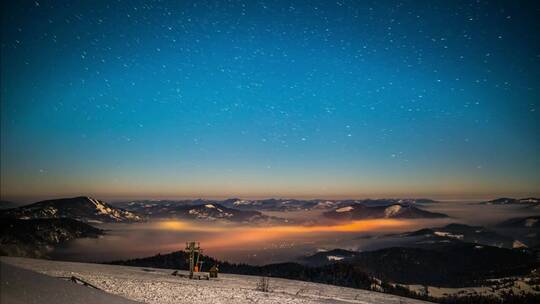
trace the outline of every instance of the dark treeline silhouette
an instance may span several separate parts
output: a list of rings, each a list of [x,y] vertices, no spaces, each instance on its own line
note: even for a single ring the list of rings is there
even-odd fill
[[[418,284],[445,287],[459,287],[478,286],[488,279],[528,274],[531,270],[539,266],[535,250],[501,248],[467,243],[458,243],[446,246],[433,247],[429,249],[421,248],[395,247],[360,253],[347,262],[370,275],[386,281],[390,281],[405,284]]]
[[[243,264],[237,264],[220,261],[208,256],[201,256],[207,268],[213,265],[219,265],[220,272],[235,274],[275,277],[355,288],[384,292],[401,296],[426,300],[434,302],[458,304],[479,303],[493,304],[508,303],[540,303],[540,296],[528,294],[517,295],[510,293],[500,298],[492,296],[469,296],[438,298],[433,298],[428,294],[415,292],[399,285],[377,280],[372,277],[376,273],[364,271],[361,266],[345,262],[340,262],[322,266],[311,267],[295,263],[281,263],[258,266]],[[159,254],[152,257],[110,262],[109,264],[144,267],[187,270],[188,266],[186,252],[178,251],[168,254]],[[477,273],[470,273],[471,280],[481,278]],[[437,284],[426,284],[434,286],[441,286]],[[437,277],[436,282],[442,282]],[[437,269],[430,269],[438,273]],[[460,277],[466,275],[461,272]],[[502,274],[498,270],[496,274]],[[483,283],[478,282],[477,286]],[[428,278],[433,277],[429,274]]]

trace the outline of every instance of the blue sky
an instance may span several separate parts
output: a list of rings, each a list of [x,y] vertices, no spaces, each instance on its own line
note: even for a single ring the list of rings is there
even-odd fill
[[[335,1],[187,1],[177,2],[100,1],[26,1],[2,4],[1,87],[1,191],[3,197],[46,196],[89,194],[101,197],[196,197],[237,196],[356,197],[422,196],[450,198],[540,194],[540,178],[538,104],[540,49],[538,34],[539,6],[536,2],[402,1]]]

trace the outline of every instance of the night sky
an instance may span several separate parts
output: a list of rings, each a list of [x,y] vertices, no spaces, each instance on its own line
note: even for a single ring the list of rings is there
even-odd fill
[[[236,1],[2,1],[1,74],[1,193],[4,198],[77,195],[86,194],[101,198],[122,197],[375,197],[418,196],[450,198],[539,195],[540,191],[540,36],[540,1]]]

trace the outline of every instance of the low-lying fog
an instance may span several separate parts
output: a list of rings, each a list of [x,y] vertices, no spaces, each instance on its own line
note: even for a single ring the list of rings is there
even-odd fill
[[[380,236],[431,227],[441,226],[454,222],[485,226],[493,225],[505,219],[535,214],[533,210],[527,210],[520,206],[505,206],[479,205],[475,203],[454,201],[437,203],[422,207],[427,210],[448,214],[451,218],[428,220],[403,220],[383,219],[336,223],[321,220],[309,225],[269,226],[250,226],[210,222],[198,222],[170,219],[134,224],[104,224],[99,227],[107,230],[107,235],[97,239],[78,239],[54,251],[51,256],[56,259],[79,261],[94,261],[99,262],[150,256],[161,253],[183,250],[187,241],[199,241],[206,254],[223,260],[253,264],[264,264],[294,260],[300,256],[313,253],[319,250],[338,248],[357,250],[371,250],[400,244],[400,238],[393,237],[377,238]],[[264,212],[269,215],[299,220],[305,219],[312,221],[322,216],[321,211],[297,212]]]

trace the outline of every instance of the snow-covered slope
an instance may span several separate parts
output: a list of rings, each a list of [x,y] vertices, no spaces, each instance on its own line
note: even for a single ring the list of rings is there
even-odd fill
[[[439,218],[448,217],[444,214],[431,212],[421,209],[410,204],[397,204],[378,206],[366,206],[365,204],[357,203],[353,203],[324,213],[324,216],[334,219],[345,220],[353,220],[377,218]]]
[[[329,210],[356,204],[361,204],[368,207],[382,206],[383,207],[397,204],[406,205],[422,206],[431,204],[436,202],[428,199],[373,199],[351,200],[333,200],[317,199],[309,200],[276,198],[257,200],[233,198],[224,200],[209,200],[205,199],[185,200],[145,200],[122,202],[117,202],[113,205],[151,217],[166,215],[174,212],[175,209],[187,206],[193,206],[211,204],[216,204],[228,208],[249,211],[298,211],[321,210]]]
[[[49,276],[25,269],[13,266],[5,263],[1,263],[0,268],[0,276],[1,280],[0,291],[0,303],[5,304],[36,303],[59,304],[69,303],[86,304],[106,303],[109,304],[135,304],[139,302],[132,301],[120,296],[113,295],[97,289],[90,288],[61,279],[52,278]]]
[[[241,210],[233,208],[229,208],[219,204],[206,202],[205,204],[195,205],[178,205],[166,206],[154,205],[145,208],[146,213],[149,217],[156,218],[175,218],[205,221],[223,221],[241,223],[260,223],[281,222],[284,220],[273,217],[267,216],[257,211],[245,210]]]
[[[25,219],[42,218],[70,218],[86,222],[131,222],[142,221],[142,217],[132,212],[111,206],[106,203],[90,197],[83,196],[79,197],[56,199],[43,201],[13,209],[6,210],[2,212],[3,216]]]
[[[171,275],[173,270],[154,269],[135,267],[92,264],[50,261],[46,260],[1,257],[0,261],[15,266],[32,270],[54,277],[75,276],[102,289],[107,292],[125,297],[132,300],[153,304],[178,303],[241,303],[296,303],[300,304],[323,303],[355,303],[372,304],[427,303],[422,301],[375,292],[329,285],[274,278],[270,278],[270,292],[264,292],[256,291],[256,286],[261,277],[225,274],[220,274],[219,278],[210,280],[193,280]],[[43,291],[33,289],[31,293],[37,296]],[[60,280],[55,277],[50,280]]]
[[[330,209],[348,206],[354,204],[362,204],[369,207],[382,206],[388,206],[396,204],[411,205],[424,205],[436,202],[428,199],[372,199],[350,200],[330,200],[316,199],[310,200],[288,199],[275,199],[255,200],[233,199],[229,199],[224,201],[218,202],[224,206],[234,208],[249,210],[284,211],[290,211],[326,209]]]
[[[504,248],[514,248],[521,247],[520,242],[510,237],[480,226],[472,226],[456,223],[452,223],[442,227],[425,228],[411,232],[402,233],[397,236],[405,237],[410,243],[406,244],[413,247],[418,246],[422,247],[453,242],[464,242]],[[411,239],[407,238],[408,237],[414,237]]]

